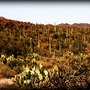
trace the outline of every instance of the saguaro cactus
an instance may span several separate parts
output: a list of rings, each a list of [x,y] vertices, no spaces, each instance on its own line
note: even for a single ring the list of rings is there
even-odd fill
[[[66,37],[68,43],[68,39],[69,33],[67,28],[66,33]]]
[[[39,31],[38,33],[38,37],[37,35],[38,39],[38,48],[40,48],[40,40]]]
[[[74,33],[74,41],[76,41],[76,35]]]
[[[56,23],[54,23],[54,30],[56,34]]]
[[[47,28],[45,24],[43,27],[44,28],[44,32],[43,32],[45,36],[48,32],[47,33]]]
[[[30,38],[30,53],[34,52],[33,51],[32,46],[32,38]]]
[[[42,47],[40,42],[40,55],[42,55]]]
[[[73,27],[71,27],[71,36],[73,33]]]
[[[49,36],[49,51],[51,55],[51,40]]]
[[[83,41],[85,44],[86,38],[85,34],[82,35]]]
[[[59,42],[59,53],[61,54],[62,49],[61,51],[61,47],[62,48],[60,41]]]
[[[35,35],[38,33],[38,29],[37,31],[38,27],[37,29],[37,24],[36,22],[34,31]]]

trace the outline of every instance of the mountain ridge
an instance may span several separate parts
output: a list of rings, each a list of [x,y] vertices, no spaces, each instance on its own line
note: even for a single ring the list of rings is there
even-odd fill
[[[67,27],[68,26],[79,27],[83,26],[81,27],[90,27],[90,24],[88,23],[75,23],[71,24],[65,23],[61,23],[56,25],[57,26],[62,26]],[[6,18],[2,16],[0,16],[0,20],[1,20],[5,22],[6,20],[6,22],[9,21],[17,22],[22,23],[29,23],[31,22],[27,22],[23,21],[25,22],[22,21],[10,19]],[[45,25],[49,25],[49,24],[42,24]],[[55,24],[51,24],[50,25],[54,25]],[[33,22],[32,24],[34,24]],[[0,22],[0,24],[1,24],[1,23]]]

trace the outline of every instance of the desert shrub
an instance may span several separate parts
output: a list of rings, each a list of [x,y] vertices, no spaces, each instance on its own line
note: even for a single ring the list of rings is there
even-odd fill
[[[0,31],[3,31],[4,29],[2,25],[0,23]]]
[[[73,41],[71,50],[74,54],[83,53],[85,52],[83,52],[85,48],[86,47],[88,46],[81,41],[77,40],[75,41]]]
[[[2,76],[2,77],[6,78],[15,77],[13,76],[17,73],[16,72],[6,65],[2,65],[1,67],[0,65],[0,76]]]
[[[87,59],[88,60],[90,61],[90,56],[88,56]]]
[[[62,33],[64,34],[60,34],[61,38],[63,39],[67,38],[66,35],[66,33]]]
[[[14,76],[16,77],[12,78],[15,83],[21,88],[24,90],[42,89],[49,90],[73,90],[84,89],[88,90],[90,83],[90,65],[89,61],[90,53],[86,54],[80,53],[75,55],[74,53],[68,50],[59,58],[55,57],[57,58],[52,59],[44,57],[42,58],[36,53],[29,54],[25,57],[27,58],[21,59],[20,58],[18,59],[14,58],[13,55],[9,57],[8,58],[3,55],[3,58],[0,58],[1,60],[2,59],[6,58],[7,62],[6,64],[2,63],[2,62],[0,59],[0,67],[2,67],[0,73],[0,77],[5,77],[9,78]],[[46,65],[49,65],[47,66],[42,64],[46,63],[46,59],[48,63],[51,63]],[[39,63],[43,61],[44,63],[41,64]],[[18,75],[15,74],[19,73],[18,74]],[[51,67],[47,67],[49,66],[50,66]]]
[[[56,39],[60,37],[59,36],[58,34],[53,34],[52,38]]]
[[[88,63],[87,56],[85,57],[83,54],[81,54],[81,55],[77,57],[76,56],[72,57],[75,58],[69,61],[66,61],[65,58],[59,62],[57,66],[53,67],[53,69],[47,69],[42,66],[44,65],[37,64],[30,68],[31,67],[26,66],[23,71],[20,75],[15,77],[16,78],[13,78],[16,83],[21,87],[23,86],[23,88],[28,90],[31,89],[31,90],[34,89],[40,89],[51,90],[49,89],[56,90],[63,90],[63,89],[67,90],[70,89],[68,90],[84,89],[88,89],[89,85],[88,86],[89,78],[87,83],[87,74],[90,70],[89,66],[90,66]],[[82,57],[84,57],[86,58],[82,59]],[[71,56],[71,54],[68,55]]]
[[[17,60],[12,60],[14,61],[10,61],[8,62],[8,66],[10,66],[12,68],[18,66],[22,66],[23,65],[23,61]]]

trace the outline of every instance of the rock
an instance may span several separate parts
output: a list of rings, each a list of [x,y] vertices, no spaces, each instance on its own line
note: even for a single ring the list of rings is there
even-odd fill
[[[0,90],[20,90],[18,86],[18,85],[15,84],[11,79],[3,78],[1,79],[0,80]]]

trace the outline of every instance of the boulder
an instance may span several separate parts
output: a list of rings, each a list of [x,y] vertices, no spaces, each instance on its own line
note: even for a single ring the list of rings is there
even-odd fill
[[[20,90],[18,85],[17,85],[10,79],[6,78],[2,78],[1,80],[0,78],[0,90]]]

